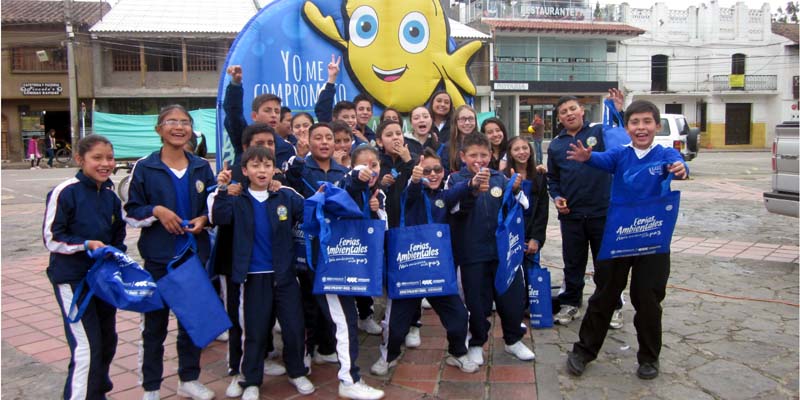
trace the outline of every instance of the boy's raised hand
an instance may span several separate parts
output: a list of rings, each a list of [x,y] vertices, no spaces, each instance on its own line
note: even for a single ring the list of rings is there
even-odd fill
[[[225,185],[229,184],[232,178],[231,177],[231,172],[227,163],[226,161],[223,168],[219,173],[217,177],[217,184],[220,185]]]
[[[574,160],[580,162],[586,162],[591,157],[592,147],[584,147],[582,142],[579,140],[577,140],[577,146],[574,144],[570,144],[570,150],[566,150],[567,156],[567,160]]]
[[[310,148],[309,145],[308,140],[300,137],[298,137],[297,142],[295,146],[297,156],[300,157],[305,157],[308,153]]]
[[[358,129],[353,129],[352,132],[354,136],[360,140],[365,143],[369,143],[369,141],[365,135]]]
[[[681,179],[685,179],[686,177],[686,171],[685,166],[683,162],[677,161],[675,163],[671,164],[668,168],[669,172],[674,174],[676,178]]]
[[[421,155],[420,158],[419,163],[413,168],[411,176],[411,182],[416,183],[414,184],[419,183],[423,175],[423,168],[421,165],[424,160],[424,156]]]
[[[274,179],[270,182],[269,186],[268,191],[273,192],[277,192],[282,186],[281,182],[277,180]]]
[[[397,144],[395,147],[395,152],[400,158],[403,162],[407,162],[411,159],[411,155],[407,144],[402,144],[404,145]]]
[[[477,188],[478,192],[487,192],[489,189],[489,183],[490,173],[488,168],[481,167],[479,171],[473,178],[471,187]]]
[[[336,56],[333,53],[331,57],[331,62],[327,65],[328,77],[327,82],[333,84],[336,82],[336,79],[340,70],[339,66],[341,61],[341,56],[339,56],[337,60]]]
[[[233,65],[228,67],[226,71],[230,76],[231,74],[232,81],[237,84],[241,84],[242,80],[242,67],[239,65]]]
[[[380,208],[380,203],[377,197],[380,189],[376,189],[373,193],[369,201],[369,206],[371,211],[374,212],[378,212]]]
[[[344,161],[348,154],[346,151],[339,150],[335,150],[332,157],[337,163],[344,166],[345,165]]]
[[[624,95],[621,90],[614,88],[610,88],[608,98],[614,102],[615,107],[618,111],[622,111],[624,106]]]

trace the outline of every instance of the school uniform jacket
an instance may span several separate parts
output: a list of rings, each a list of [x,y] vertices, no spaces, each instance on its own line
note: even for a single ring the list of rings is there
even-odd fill
[[[491,170],[489,185],[489,191],[477,194],[473,190],[473,194],[465,196],[451,209],[451,236],[453,240],[454,257],[457,264],[460,265],[483,262],[489,262],[498,260],[495,231],[497,227],[497,219],[503,199],[503,195],[509,179],[497,171]],[[446,190],[459,184],[471,181],[474,175],[466,167],[458,172],[450,175],[445,188]],[[527,209],[529,204],[524,192],[520,190],[516,197],[523,208]]]
[[[104,182],[99,188],[93,180],[79,171],[76,176],[61,183],[48,193],[43,224],[43,241],[46,248],[51,252],[47,274],[52,283],[57,284],[78,282],[85,277],[94,262],[85,252],[84,242],[88,240],[98,240],[115,247],[122,251],[127,251],[124,241],[126,234],[125,223],[122,217],[121,202],[116,194],[111,180]]]
[[[319,187],[317,182],[321,181],[330,182],[336,184],[343,180],[348,171],[348,169],[331,159],[330,163],[330,167],[328,171],[324,171],[310,154],[303,158],[298,157],[294,157],[289,161],[289,165],[286,172],[287,183],[305,198],[312,196]]]
[[[136,162],[131,175],[128,199],[124,207],[124,219],[130,226],[142,229],[138,244],[139,253],[147,261],[166,265],[175,255],[175,236],[168,232],[153,214],[154,206],[161,205],[175,212],[177,208],[177,201],[170,170],[160,159],[161,155],[160,150]],[[189,193],[192,218],[208,214],[207,205],[207,189],[217,183],[208,162],[187,152],[183,152],[189,161],[186,173],[189,179]],[[200,260],[206,260],[210,250],[208,234],[203,230],[196,238]]]
[[[406,191],[406,198],[405,221],[406,226],[411,226],[424,224],[428,224],[425,208],[425,204],[422,195],[423,192],[427,195],[431,205],[432,223],[448,223],[449,210],[453,207],[460,201],[470,194],[470,190],[468,186],[468,181],[462,181],[447,189],[443,189],[443,183],[436,191],[426,187],[420,182],[416,183],[409,181]]]
[[[240,196],[228,196],[227,190],[214,192],[208,199],[211,223],[223,226],[233,226],[233,258],[231,276],[231,281],[240,284],[245,282],[251,262],[255,231],[255,225],[265,221],[254,221],[253,198],[249,191],[245,189]],[[269,192],[266,203],[271,231],[272,258],[276,284],[281,285],[297,278],[294,268],[293,235],[292,228],[296,222],[302,221],[304,200],[294,189],[284,187],[275,192]]]
[[[400,198],[407,185],[414,167],[419,157],[418,153],[410,152],[410,157],[409,161],[405,162],[399,157],[393,160],[391,156],[383,152],[380,155],[380,166],[379,181],[387,174],[391,174],[393,168],[396,171],[397,175],[393,184],[389,186],[382,186],[382,190],[386,193],[387,203],[388,226],[392,228],[399,225],[399,217],[400,213],[399,206]]]

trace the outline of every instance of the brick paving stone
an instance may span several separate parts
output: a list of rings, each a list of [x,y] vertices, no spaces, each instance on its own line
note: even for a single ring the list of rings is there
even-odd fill
[[[472,400],[484,398],[485,390],[485,386],[483,382],[464,382],[442,381],[439,386],[438,397],[442,399],[453,400]]]
[[[123,392],[130,389],[135,388],[139,386],[139,377],[137,373],[128,371],[121,374],[114,376],[112,380],[114,387],[111,393]]]
[[[436,381],[439,377],[440,365],[430,365],[408,364],[401,363],[396,366],[391,379],[404,380],[429,381]]]
[[[407,349],[401,358],[402,363],[415,364],[440,364],[445,356],[445,352],[440,349]],[[425,338],[422,339],[424,342]]]
[[[785,262],[791,262],[796,258],[794,257],[786,257],[772,256],[768,256],[763,259],[765,261]]]
[[[391,384],[413,389],[425,393],[430,394],[434,394],[438,383],[437,381],[420,381],[402,380],[398,380],[392,379]]]
[[[489,399],[514,400],[537,400],[536,386],[532,385],[529,383],[491,383],[489,390]]]
[[[719,239],[706,239],[704,243],[713,244],[725,244],[729,242],[729,240]]]
[[[695,248],[690,248],[683,251],[683,253],[687,254],[691,254],[704,255],[710,252],[711,250],[712,249],[708,249],[693,247]]]
[[[490,367],[489,376],[489,382],[496,383],[502,382],[511,383],[531,383],[535,382],[535,377],[533,365],[523,366],[501,365],[494,365]]]
[[[403,387],[396,385],[389,385],[381,388],[385,393],[385,399],[409,400],[416,399],[421,399],[427,395],[416,390]]]
[[[47,364],[69,358],[71,354],[69,348],[67,344],[63,344],[59,347],[32,355],[41,362]]]
[[[447,344],[446,337],[425,337],[421,342],[419,349],[441,349],[446,348]]]
[[[41,332],[36,331],[26,335],[22,335],[14,337],[8,338],[3,338],[3,341],[15,347],[17,347],[31,343],[47,339],[50,337]]]
[[[746,251],[734,257],[736,258],[740,258],[758,260],[762,260],[764,257],[764,255],[754,254]]]
[[[58,327],[62,328],[61,333],[63,336],[63,328],[64,324],[60,314],[55,318],[38,320],[30,323],[30,326],[43,331],[52,328]]]
[[[16,326],[7,328],[3,325],[2,334],[2,338],[9,338],[23,334],[28,334],[37,330],[27,325],[18,325]]]
[[[48,320],[52,321],[52,319],[56,317],[55,313],[41,311],[34,314],[27,315],[16,318],[21,322],[30,324],[31,323],[39,321]],[[57,317],[60,318],[60,313]]]
[[[16,318],[27,315],[36,314],[43,311],[43,309],[36,306],[29,306],[28,307],[20,308],[12,310],[6,311],[4,309],[4,313],[11,317]]]
[[[781,245],[780,248],[783,249],[797,251],[795,252],[800,251],[800,247],[799,246],[789,245]]]
[[[51,337],[47,337],[46,339],[34,342],[29,343],[24,345],[18,346],[17,349],[31,355],[50,350],[63,347],[65,343],[57,339]]]
[[[710,256],[711,256],[727,258],[732,258],[741,252],[739,251],[732,251],[716,250],[718,251],[713,251],[709,253],[706,254]]]
[[[772,249],[776,249],[780,247],[780,245],[779,244],[767,243],[756,243],[755,242],[754,247],[768,248]]]
[[[486,380],[487,370],[488,369],[485,363],[476,373],[467,373],[454,366],[445,365],[443,370],[441,379],[447,381],[470,382],[483,382]]]

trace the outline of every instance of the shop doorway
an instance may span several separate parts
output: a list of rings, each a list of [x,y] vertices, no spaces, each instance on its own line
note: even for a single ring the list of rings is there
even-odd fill
[[[71,143],[70,130],[70,115],[69,111],[45,111],[42,117],[42,121],[44,125],[44,133],[47,134],[51,129],[55,129],[57,142]]]
[[[726,103],[725,128],[725,145],[745,145],[750,144],[751,110],[751,104],[747,103]]]

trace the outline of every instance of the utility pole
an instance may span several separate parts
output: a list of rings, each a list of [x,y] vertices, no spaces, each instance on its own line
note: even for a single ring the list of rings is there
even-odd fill
[[[75,36],[73,30],[71,7],[72,5],[72,0],[64,0],[65,22],[67,37],[68,79],[70,114],[70,132],[73,152],[77,147],[77,141],[79,140],[78,117],[78,100],[76,74],[76,63],[74,51],[74,40]]]

